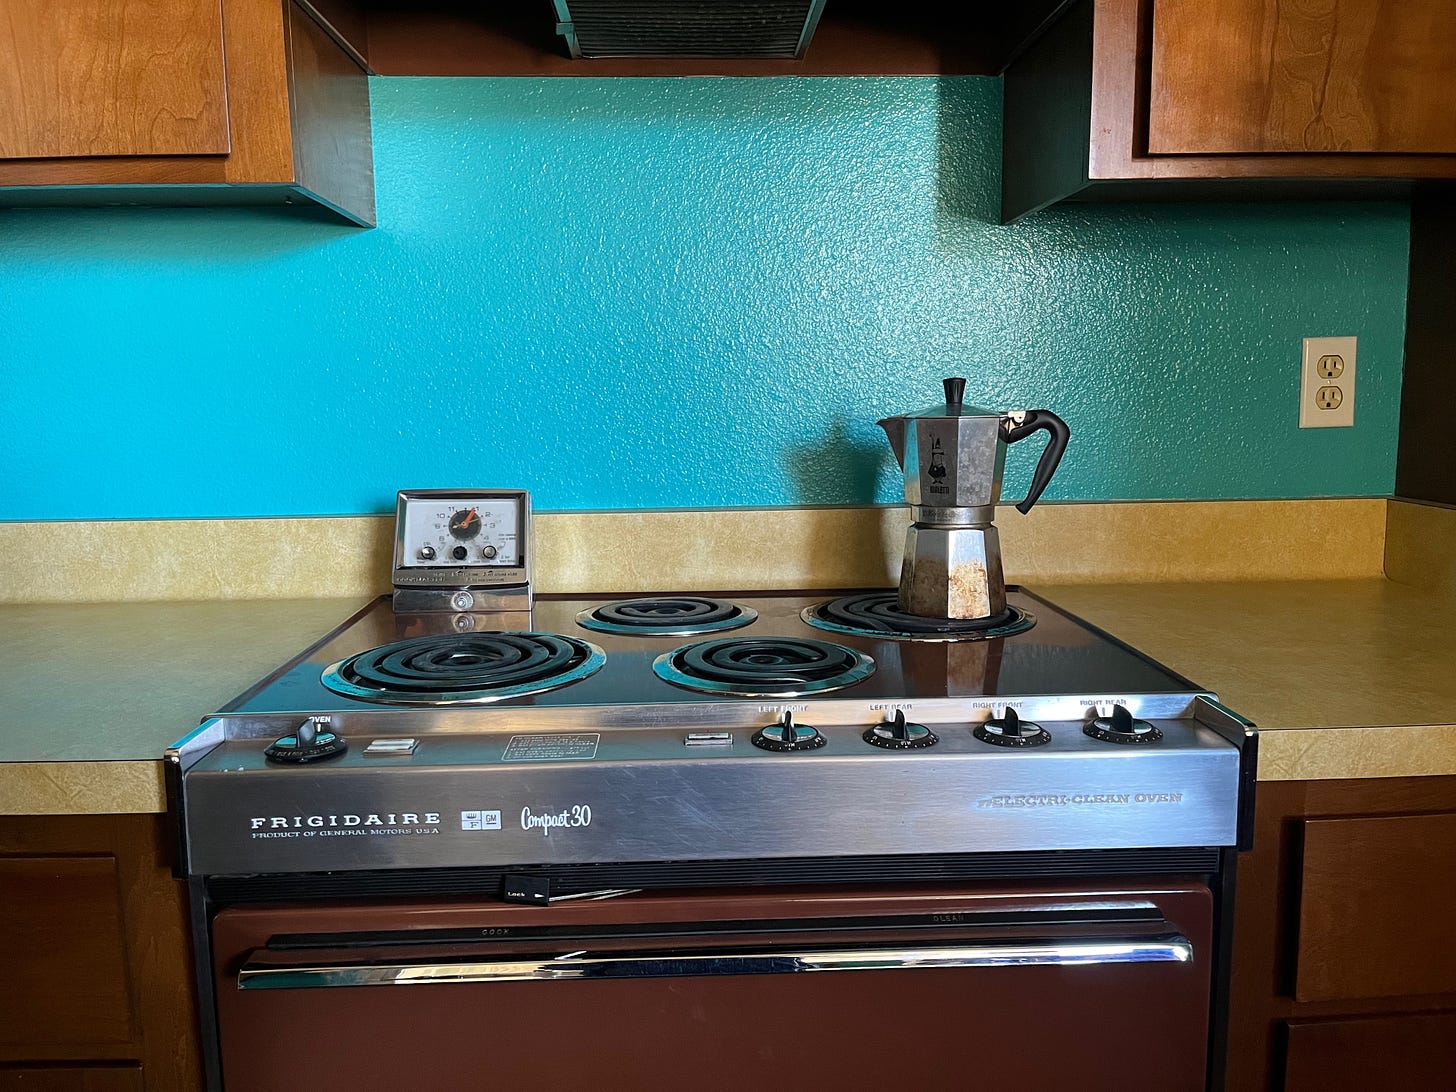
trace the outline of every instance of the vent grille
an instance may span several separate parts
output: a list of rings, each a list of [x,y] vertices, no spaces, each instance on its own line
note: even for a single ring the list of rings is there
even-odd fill
[[[824,0],[554,0],[559,21],[557,30],[565,39],[573,57],[586,59],[622,57],[799,59],[804,54],[822,11]]]

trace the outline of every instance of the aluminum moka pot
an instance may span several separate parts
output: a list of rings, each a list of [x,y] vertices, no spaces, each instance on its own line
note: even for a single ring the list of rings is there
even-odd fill
[[[994,618],[1006,613],[1005,585],[994,511],[1000,497],[1006,446],[1044,429],[1050,437],[1036,468],[1028,491],[1016,508],[1025,515],[1033,507],[1054,474],[1069,442],[1069,426],[1049,410],[999,412],[963,404],[964,378],[944,379],[945,403],[912,416],[896,416],[879,420],[904,474],[906,500],[912,507],[912,523],[907,532],[898,597],[898,608],[917,616],[958,619]]]

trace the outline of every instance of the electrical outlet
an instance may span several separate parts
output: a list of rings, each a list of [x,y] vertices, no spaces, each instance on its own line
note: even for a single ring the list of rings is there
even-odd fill
[[[1357,337],[1303,338],[1302,372],[1299,417],[1299,428],[1346,427],[1354,425],[1354,410]]]

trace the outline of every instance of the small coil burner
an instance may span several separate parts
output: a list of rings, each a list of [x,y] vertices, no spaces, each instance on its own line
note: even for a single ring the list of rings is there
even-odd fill
[[[414,705],[480,704],[554,689],[590,676],[603,666],[606,656],[598,646],[571,637],[539,632],[478,632],[414,638],[374,648],[330,666],[323,673],[322,684],[336,693],[374,703]]]
[[[865,593],[837,599],[803,608],[801,619],[810,626],[829,631],[897,640],[946,641],[969,641],[1009,636],[1031,629],[1035,624],[1035,616],[1013,605],[995,616],[978,619],[937,618],[913,615],[898,608],[896,591]]]
[[[719,639],[682,646],[655,659],[654,672],[662,679],[683,688],[717,694],[746,697],[793,697],[846,687],[869,677],[875,671],[874,661],[859,652],[837,644],[812,639],[743,637]]]
[[[648,636],[690,636],[740,628],[753,622],[759,617],[755,610],[722,600],[698,597],[649,597],[612,602],[592,610],[584,610],[576,616],[577,623],[587,629],[609,633]]]

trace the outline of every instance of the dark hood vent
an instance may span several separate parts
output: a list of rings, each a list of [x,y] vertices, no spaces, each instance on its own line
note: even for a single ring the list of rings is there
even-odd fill
[[[586,59],[615,57],[795,59],[802,57],[819,20],[825,0],[553,0],[559,20],[557,32],[564,37],[573,57]]]

